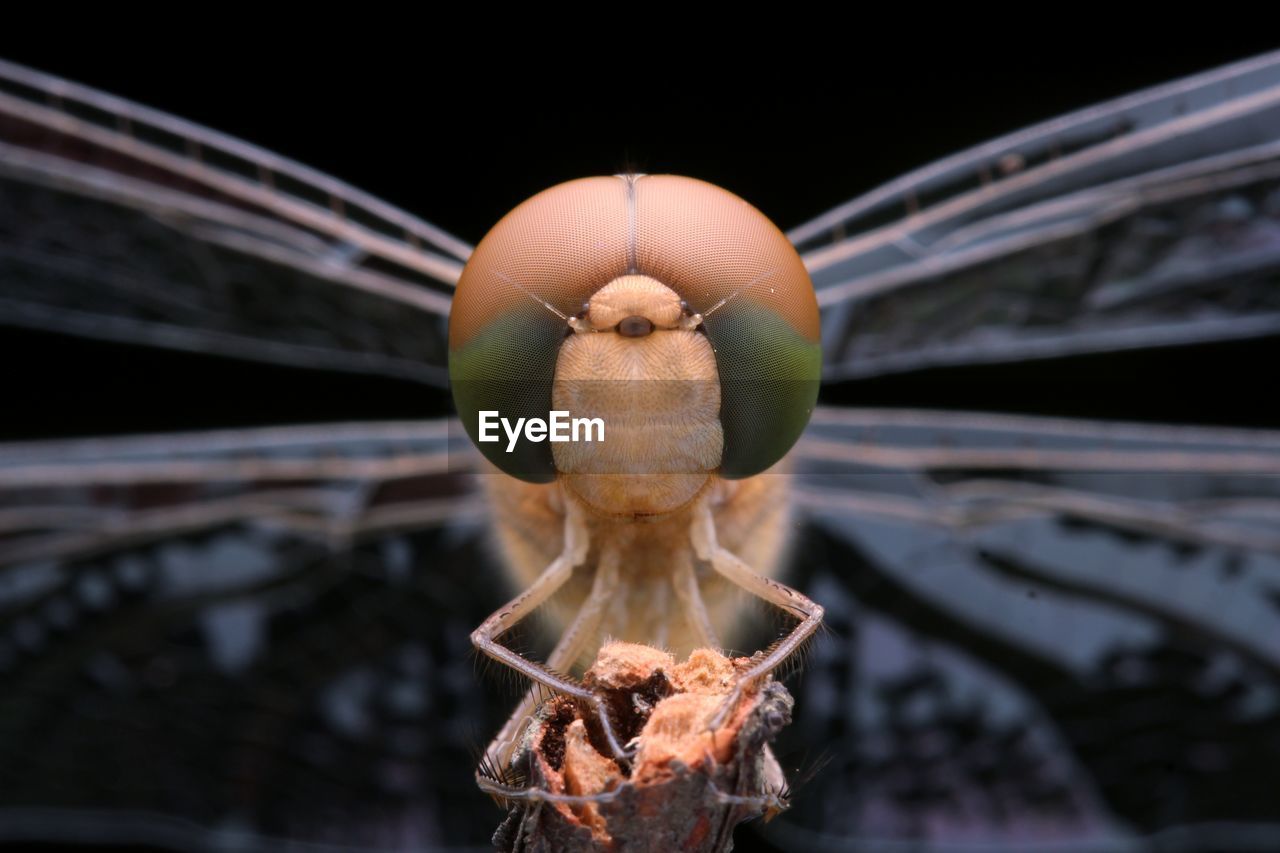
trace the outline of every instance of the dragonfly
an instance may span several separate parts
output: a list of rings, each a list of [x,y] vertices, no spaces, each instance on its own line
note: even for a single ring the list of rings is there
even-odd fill
[[[813,763],[790,811],[737,842],[746,849],[838,850],[881,846],[1098,849],[1275,847],[1280,841],[1280,629],[1280,433],[1259,429],[862,406],[847,396],[851,380],[962,367],[1266,339],[1280,333],[1280,54],[1265,55],[1091,107],[964,150],[885,184],[786,232],[812,278],[821,312],[825,392],[791,455],[794,543],[785,580],[823,605],[829,634],[812,647],[795,691],[796,721],[777,744],[780,761]],[[479,849],[500,816],[474,787],[472,749],[500,727],[512,700],[476,673],[469,632],[512,592],[492,551],[476,456],[456,420],[426,419],[12,441],[0,448],[0,841],[144,843],[160,848]],[[473,247],[444,230],[336,179],[224,134],[31,69],[0,62],[0,325],[342,375],[408,379],[446,403],[447,320],[453,287]]]

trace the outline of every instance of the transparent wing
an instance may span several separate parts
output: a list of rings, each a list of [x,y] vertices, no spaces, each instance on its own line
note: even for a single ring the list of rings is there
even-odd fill
[[[819,288],[828,381],[937,367],[1247,338],[1280,332],[1280,52],[1158,87],[1064,116],[964,151],[896,179],[789,232]]]
[[[340,849],[443,849],[483,838],[469,746],[500,725],[504,699],[486,693],[469,653],[468,634],[501,595],[502,582],[481,552],[471,457],[464,434],[444,421],[413,424],[357,424],[15,444],[0,449],[0,842],[144,843],[165,849],[274,849],[303,840]]]
[[[820,732],[827,766],[765,836],[783,849],[944,849],[1013,850],[1045,845],[1063,849],[1247,849],[1280,844],[1280,814],[1271,795],[1280,779],[1280,432],[927,411],[820,408],[794,454],[802,519],[794,579],[827,607],[833,635],[815,649],[797,695],[800,729]],[[1280,55],[1270,55],[1100,105],[962,152],[883,186],[791,232],[820,290],[827,379],[839,381],[905,371],[1266,336],[1280,332]]]
[[[37,560],[77,558],[154,537],[232,525],[264,525],[286,537],[307,538],[337,546],[386,530],[436,526],[481,510],[474,500],[465,501],[474,462],[460,427],[445,420],[414,423],[334,424],[201,433],[0,444],[0,565]]]
[[[1280,841],[1280,815],[1272,792],[1280,781],[1280,432],[921,411],[820,409],[795,455],[805,527],[796,562],[797,581],[828,608],[833,635],[815,649],[796,699],[800,729],[819,731],[830,763],[768,835],[787,849],[841,849],[852,843],[914,843],[931,850],[965,838],[977,849],[1025,849],[1043,843],[1073,849],[1246,849]]]
[[[445,325],[451,290],[471,247],[443,231],[335,179],[238,140],[100,92],[0,61],[0,281],[0,323],[117,341],[183,349],[307,367],[377,373],[444,385],[447,356]]]
[[[273,849],[304,841],[337,849],[448,849],[485,840],[497,815],[474,788],[472,745],[486,742],[509,703],[475,673],[468,633],[508,592],[482,545],[472,455],[463,433],[444,421],[407,423],[356,423],[0,444],[0,842],[144,843],[166,849]],[[331,371],[355,371],[444,385],[446,316],[452,285],[471,248],[440,230],[344,184],[234,139],[83,87],[0,62],[0,324]]]

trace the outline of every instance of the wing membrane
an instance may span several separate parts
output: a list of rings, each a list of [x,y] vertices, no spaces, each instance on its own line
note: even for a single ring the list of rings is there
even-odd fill
[[[475,459],[459,426],[446,421],[415,423],[336,424],[319,427],[286,427],[194,434],[20,443],[0,447],[0,565],[42,559],[64,559],[168,536],[242,524],[265,525],[288,534],[343,544],[375,532],[416,526],[430,528],[480,511],[467,497]]]
[[[479,511],[471,490],[472,460],[463,431],[443,421],[415,424],[356,424],[15,444],[0,450],[0,841],[155,843],[179,849],[248,845],[259,849],[329,839],[342,849],[428,849],[480,838],[470,801],[472,761],[467,744],[495,726],[503,701],[483,693],[467,651],[467,632],[504,593],[477,546]]]
[[[814,669],[797,699],[803,725],[842,731],[829,740],[836,769],[818,785],[864,793],[819,816],[807,805],[779,837],[834,847],[844,838],[947,840],[966,836],[994,844],[1045,842],[1132,844],[1164,837],[1175,826],[1229,848],[1249,834],[1226,826],[1240,820],[1278,836],[1274,803],[1256,792],[1276,785],[1280,711],[1280,432],[1144,425],[941,412],[819,410],[797,456],[801,507],[809,525],[796,568],[812,593],[835,611],[835,649],[815,652]]]
[[[916,369],[1255,337],[1280,333],[1280,241],[1280,54],[1272,54],[1106,103],[978,146],[893,181],[790,232],[813,276],[824,312],[825,376],[830,379],[856,378]]]
[[[0,62],[0,271],[6,286],[0,301],[0,322],[91,337],[214,353],[309,367],[379,373],[443,385],[447,355],[444,337],[450,292],[471,247],[439,229],[329,177],[242,142],[117,98]]]

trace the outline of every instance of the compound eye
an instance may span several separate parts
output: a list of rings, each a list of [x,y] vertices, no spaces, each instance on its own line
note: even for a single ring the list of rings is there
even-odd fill
[[[727,478],[742,478],[762,472],[783,458],[803,432],[816,402],[821,368],[819,313],[811,280],[796,250],[781,231],[761,212],[731,192],[698,180],[668,175],[650,175],[636,183],[636,217],[639,245],[654,268],[663,270],[688,304],[690,313],[702,314],[702,329],[714,350],[721,387],[721,421],[724,432],[724,449],[719,474]]]
[[[613,176],[577,180],[551,187],[520,204],[497,223],[475,248],[460,277],[451,308],[449,326],[449,375],[456,408],[465,429],[482,454],[504,472],[527,481],[541,483],[554,481],[556,474],[550,443],[521,440],[507,453],[509,442],[500,426],[497,430],[499,440],[492,440],[494,429],[481,435],[480,414],[490,412],[514,425],[521,418],[546,420],[552,407],[552,388],[558,354],[571,318],[579,316],[595,291],[628,269],[627,185]]]

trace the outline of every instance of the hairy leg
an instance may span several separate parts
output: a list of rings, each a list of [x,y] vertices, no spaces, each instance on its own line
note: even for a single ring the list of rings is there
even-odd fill
[[[567,676],[574,663],[598,637],[598,630],[607,606],[611,601],[618,586],[620,555],[616,548],[606,547],[602,553],[590,593],[548,657],[546,668],[552,672]],[[498,767],[508,763],[519,741],[520,734],[539,700],[539,691],[535,688],[529,690],[501,730],[486,749],[486,758],[492,766]]]
[[[683,559],[672,576],[672,587],[680,602],[682,611],[697,641],[703,646],[719,650],[721,646],[699,589],[692,559]]]
[[[590,691],[544,665],[528,659],[512,649],[498,642],[498,638],[542,604],[568,580],[575,567],[584,563],[589,549],[589,537],[582,509],[571,500],[566,502],[564,547],[562,551],[527,589],[491,615],[472,633],[471,640],[478,650],[533,680],[554,690],[590,703],[596,710],[610,748],[616,759],[625,760],[629,757],[616,737],[604,703]]]
[[[691,538],[695,553],[729,581],[799,619],[799,623],[761,659],[744,673],[712,724],[716,728],[723,722],[723,714],[736,705],[745,687],[778,667],[800,648],[815,633],[823,618],[823,608],[801,593],[775,580],[759,575],[735,555],[718,544],[715,523],[710,504],[704,501],[694,511]]]

